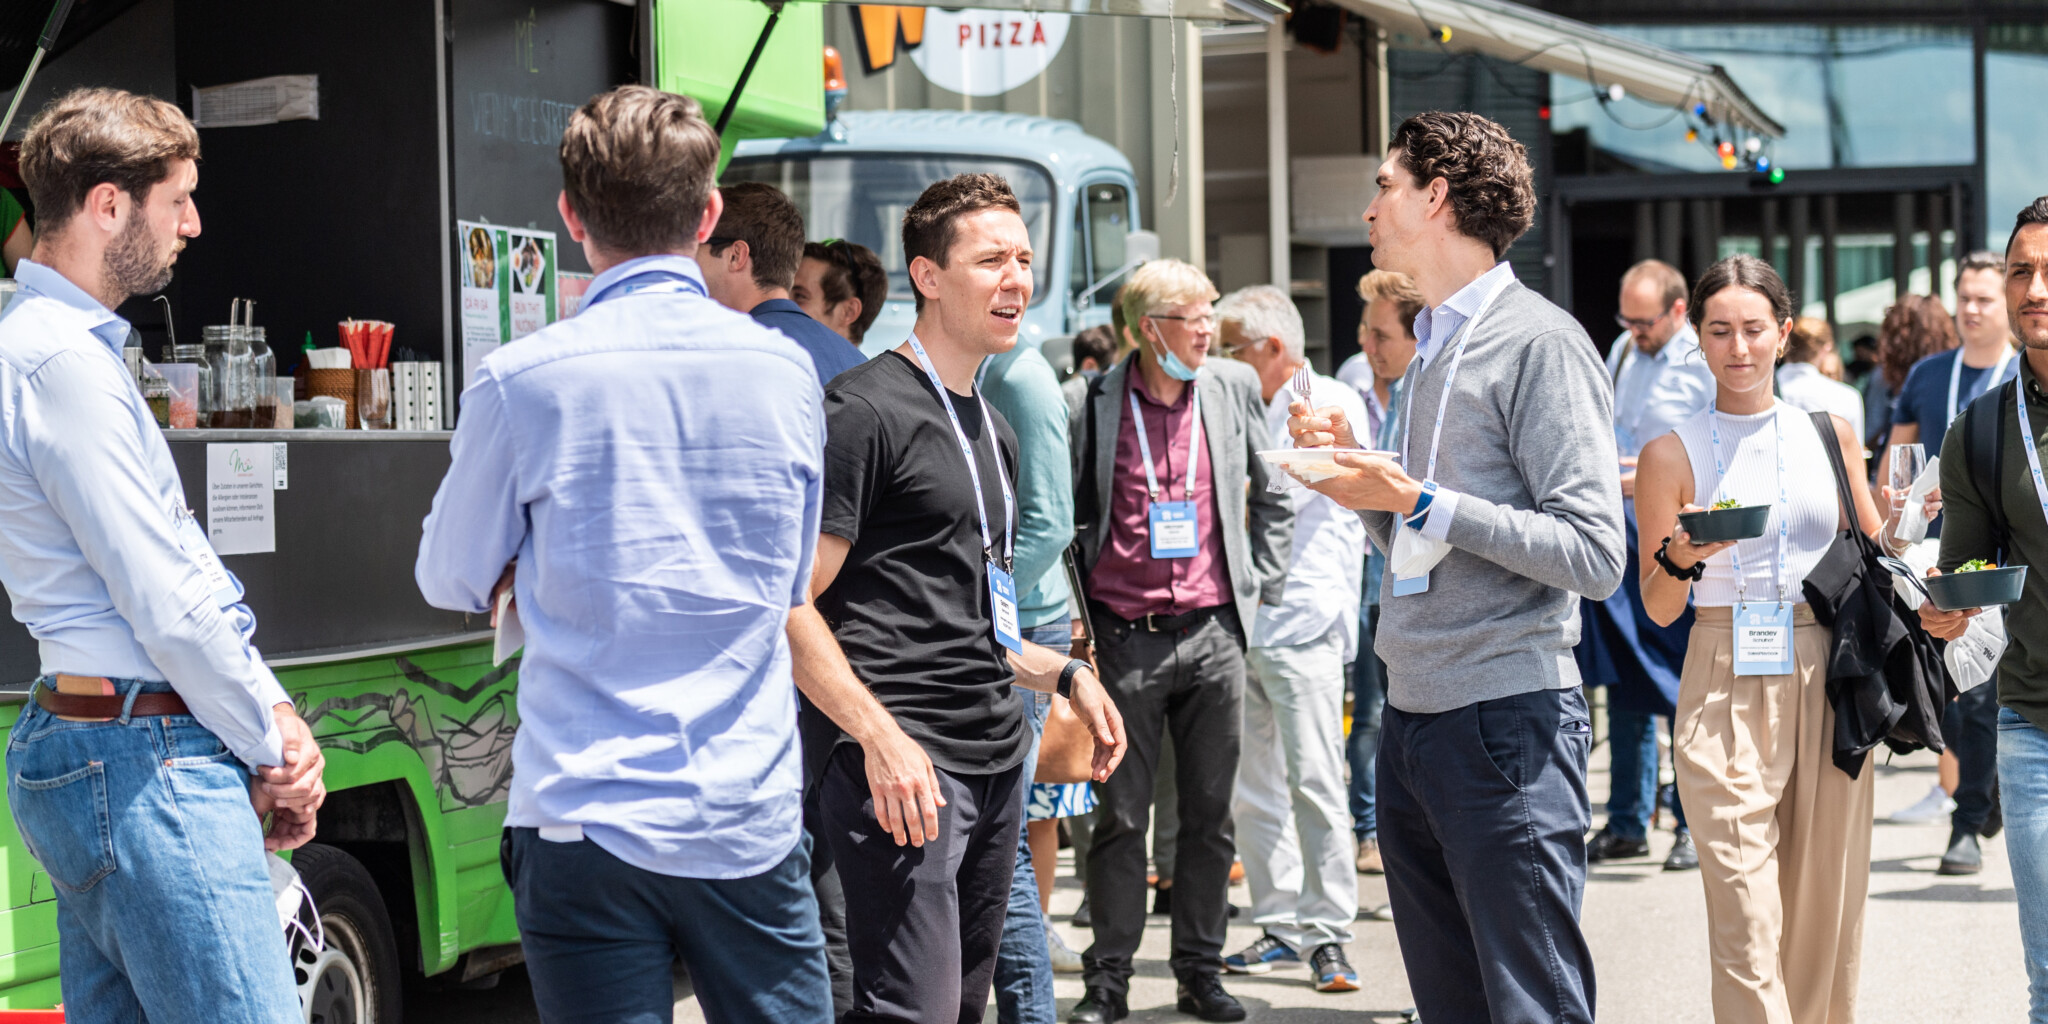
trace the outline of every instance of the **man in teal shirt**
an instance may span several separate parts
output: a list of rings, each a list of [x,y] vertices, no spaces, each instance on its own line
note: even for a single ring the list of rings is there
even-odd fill
[[[1022,340],[1010,351],[988,358],[981,367],[979,386],[985,398],[1009,422],[1017,437],[1019,456],[1014,574],[1018,586],[1019,624],[1024,640],[1054,649],[1066,649],[1070,636],[1069,590],[1061,557],[1073,538],[1073,498],[1068,435],[1068,408],[1056,374],[1035,345]],[[1018,857],[998,957],[995,990],[1000,1024],[1052,1024],[1057,1020],[1048,944],[1027,829],[1020,832]],[[1030,780],[1036,763],[1036,735],[1041,732],[1053,696],[1021,688],[1034,734],[1033,748],[1025,763],[1024,779]]]

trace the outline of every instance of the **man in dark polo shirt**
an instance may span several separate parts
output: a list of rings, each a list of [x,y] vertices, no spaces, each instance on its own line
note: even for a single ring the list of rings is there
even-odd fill
[[[1123,714],[1134,756],[1098,790],[1099,804],[1086,876],[1096,942],[1085,952],[1086,996],[1068,1018],[1080,1024],[1114,1021],[1128,1015],[1127,992],[1145,919],[1145,838],[1162,738],[1170,734],[1175,751],[1180,822],[1174,871],[1171,966],[1179,982],[1177,1008],[1211,1021],[1242,1020],[1246,1011],[1219,985],[1234,837],[1230,814],[1241,732],[1247,634],[1259,603],[1281,603],[1293,524],[1290,501],[1267,488],[1267,468],[1254,452],[1270,443],[1258,379],[1246,365],[1207,358],[1215,335],[1214,287],[1200,270],[1179,260],[1154,260],[1136,271],[1119,296],[1138,351],[1094,381],[1070,424],[1075,462],[1077,535],[1104,683]]]
[[[827,385],[839,374],[864,362],[859,350],[834,331],[807,315],[789,295],[803,255],[805,226],[801,212],[785,194],[764,182],[742,182],[719,189],[726,207],[715,234],[700,248],[698,260],[712,299],[790,337],[811,356],[820,382]]]
[[[853,1007],[845,1020],[980,1021],[985,1011],[1015,867],[1030,730],[1013,684],[1066,695],[1095,738],[1095,778],[1108,779],[1124,751],[1120,718],[1087,664],[1022,640],[1013,572],[1016,519],[1016,436],[974,388],[975,371],[984,359],[1012,348],[1032,290],[1030,236],[1009,186],[998,176],[979,173],[936,182],[906,212],[902,235],[920,313],[910,341],[838,377],[826,390],[825,497],[813,590],[817,614],[791,619],[797,678],[820,709],[842,729],[821,782],[823,829],[843,882],[853,971]]]

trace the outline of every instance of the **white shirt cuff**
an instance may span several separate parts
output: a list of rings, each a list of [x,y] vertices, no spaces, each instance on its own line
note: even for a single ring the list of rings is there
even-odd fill
[[[1459,494],[1450,490],[1439,488],[1427,512],[1422,526],[1419,531],[1425,538],[1440,542],[1447,542],[1447,534],[1454,517]]]

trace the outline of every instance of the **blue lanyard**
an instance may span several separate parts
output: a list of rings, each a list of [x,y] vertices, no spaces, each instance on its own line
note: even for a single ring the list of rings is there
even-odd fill
[[[1146,428],[1135,389],[1127,391],[1146,476],[1149,496],[1156,503],[1162,499],[1161,488],[1154,469]],[[1200,419],[1199,388],[1195,381],[1187,386],[1195,390],[1192,396],[1188,446],[1189,450],[1186,482],[1182,500],[1193,501],[1200,446]]]
[[[586,296],[580,308],[587,309],[604,301],[637,293],[658,294],[688,294],[709,298],[704,286],[686,275],[671,270],[651,269],[634,274],[608,285],[598,293]]]
[[[2015,386],[2016,413],[2023,440],[2023,447],[2038,499],[2043,509],[2044,516],[2048,516],[2048,482],[2044,482],[2044,477],[2036,445],[2036,437],[2032,430],[2029,416],[2026,409],[2027,399],[2024,383]]]
[[[1778,561],[1775,579],[1779,604],[1784,604],[1787,590],[1785,578],[1788,572],[1789,498],[1786,486],[1785,442],[1783,431],[1782,404],[1774,404],[1772,414],[1776,440],[1776,458],[1778,493]],[[1708,422],[1716,473],[1716,495],[1726,496],[1726,470],[1722,456],[1717,405],[1710,403]],[[1730,551],[1732,569],[1738,590],[1738,604],[1746,604],[1746,579],[1740,561],[1740,541]]]
[[[975,505],[985,552],[994,552],[978,468],[972,444],[962,428],[947,388],[937,373],[920,341],[913,332],[908,341],[921,367],[927,374],[945,409],[970,472],[975,494]],[[1000,438],[985,400],[977,390],[976,398],[981,405],[984,429],[991,437],[1003,497],[1006,520],[1003,562],[1006,569],[1013,557],[1015,512],[1013,496],[1004,467],[1000,446]]]

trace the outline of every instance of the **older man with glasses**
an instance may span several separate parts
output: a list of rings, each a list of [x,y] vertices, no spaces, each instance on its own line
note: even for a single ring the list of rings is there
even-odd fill
[[[1669,627],[1659,627],[1643,613],[1637,570],[1633,502],[1636,457],[1644,445],[1709,406],[1715,386],[1687,317],[1686,282],[1677,269],[1654,259],[1633,265],[1622,278],[1618,324],[1626,330],[1611,346],[1607,369],[1615,388],[1613,412],[1630,550],[1622,589],[1603,601],[1584,601],[1585,625],[1576,655],[1587,686],[1608,686],[1610,778],[1607,824],[1587,843],[1588,862],[1634,858],[1649,855],[1648,829],[1654,817],[1659,776],[1656,717],[1671,717],[1691,622],[1690,611]],[[1678,833],[1663,865],[1666,870],[1697,869],[1698,860],[1674,790],[1671,800]]]

